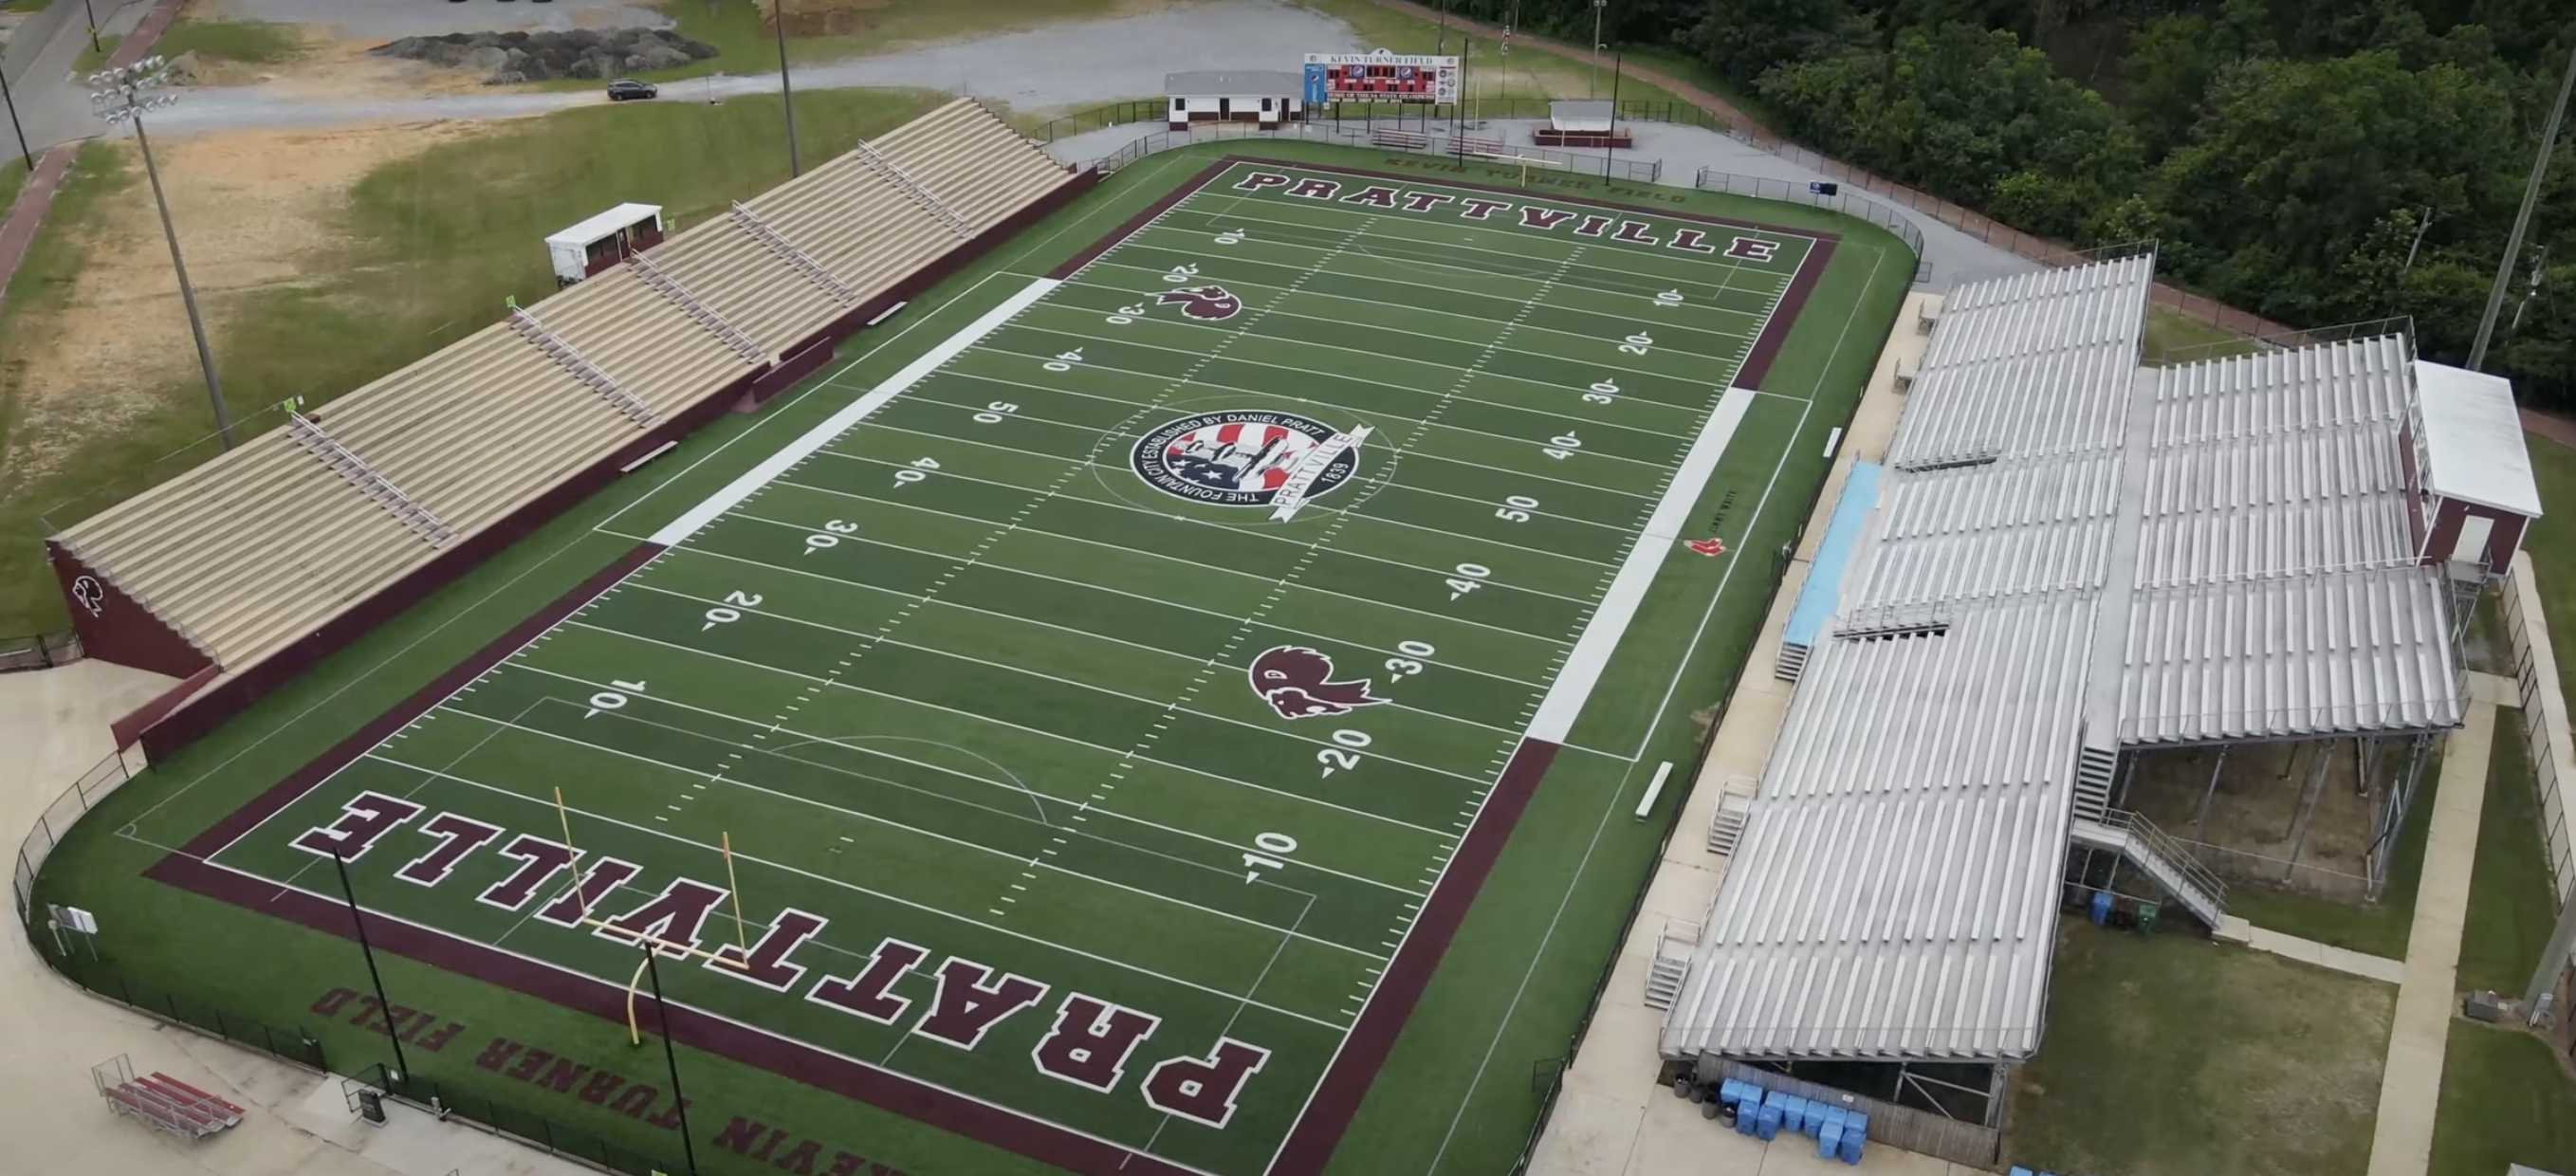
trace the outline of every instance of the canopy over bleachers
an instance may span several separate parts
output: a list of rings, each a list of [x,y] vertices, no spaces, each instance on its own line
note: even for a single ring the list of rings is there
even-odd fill
[[[841,337],[1033,215],[1070,197],[1093,177],[1066,170],[973,99],[959,99],[562,292],[264,434],[244,439],[233,451],[61,531],[48,544],[92,652],[167,672],[237,674],[312,636],[355,607],[447,560],[471,561],[529,522],[735,404],[763,383],[792,383]],[[146,622],[156,623],[151,640],[91,630]],[[159,642],[150,658],[117,655]]]

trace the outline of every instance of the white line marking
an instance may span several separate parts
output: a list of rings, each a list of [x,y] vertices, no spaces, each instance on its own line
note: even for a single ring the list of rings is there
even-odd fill
[[[651,542],[673,547],[829,442],[1051,291],[1058,284],[1054,279],[1037,279],[855,401],[840,410],[651,536]]]
[[[1730,387],[1708,419],[1642,533],[1638,535],[1610,587],[1547,694],[1530,729],[1532,738],[1563,743],[1665,558],[1680,537],[1694,505],[1754,398],[1749,390]]]

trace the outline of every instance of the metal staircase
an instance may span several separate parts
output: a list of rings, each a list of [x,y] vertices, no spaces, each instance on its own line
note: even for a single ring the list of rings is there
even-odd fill
[[[2110,749],[2087,746],[2080,749],[2073,801],[2073,816],[2079,820],[2101,820],[2108,809],[2118,762],[2118,753]]]
[[[2116,853],[2143,872],[2207,926],[2216,929],[2224,915],[2225,883],[2188,853],[2184,846],[2141,815],[2112,808],[2091,819],[2080,815],[2070,825],[2070,836],[2075,843]]]
[[[1695,946],[1695,936],[1687,932],[1676,932],[1668,923],[1659,937],[1646,982],[1645,1004],[1659,1010],[1669,1010],[1677,998],[1684,983]]]
[[[974,225],[961,213],[903,170],[890,159],[864,140],[857,140],[854,150],[858,157],[894,186],[906,193],[953,232],[962,237],[973,237],[976,232]]]
[[[626,390],[524,308],[514,308],[509,319],[511,327],[582,382],[611,403],[640,427],[652,427],[659,419],[644,402]]]
[[[1775,663],[1775,678],[1794,684],[1799,680],[1811,653],[1810,646],[1784,641],[1780,647]]]
[[[426,538],[434,547],[445,546],[455,535],[442,521],[331,436],[320,425],[296,412],[288,411],[290,436],[302,447],[329,466],[375,502]]]
[[[1729,790],[1721,792],[1711,813],[1707,835],[1709,852],[1719,857],[1731,859],[1750,823],[1752,796],[1745,792]]]
[[[710,331],[746,361],[756,365],[767,362],[767,357],[753,341],[656,264],[643,251],[628,254],[627,263],[634,268],[638,276],[681,310]]]
[[[737,224],[843,305],[852,305],[858,302],[858,294],[809,254],[799,248],[740,202],[734,202],[729,214]]]

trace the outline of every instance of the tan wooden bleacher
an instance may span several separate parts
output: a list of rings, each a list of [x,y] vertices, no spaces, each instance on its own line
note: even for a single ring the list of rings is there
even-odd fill
[[[849,288],[846,303],[729,216],[710,217],[651,251],[653,266],[759,349],[760,362],[743,354],[707,320],[625,265],[606,271],[491,326],[324,406],[308,422],[365,468],[355,475],[335,467],[283,428],[247,440],[234,451],[63,531],[56,539],[229,672],[269,655],[435,558],[440,550],[495,523],[915,275],[968,240],[948,218],[960,215],[980,234],[1076,178],[977,102],[961,98],[882,137],[875,157],[854,150],[744,205]],[[943,213],[884,171],[888,161],[953,213]],[[400,499],[361,487],[369,475],[400,490]],[[400,514],[405,498],[444,531]],[[587,380],[566,363],[574,355],[605,379]]]
[[[435,553],[429,540],[367,498],[280,429],[251,438],[228,454],[79,524],[62,536],[72,550],[221,665],[256,656],[304,632],[306,618],[328,618]]]
[[[818,263],[856,295],[846,304],[812,281],[777,281],[779,263],[771,248],[726,216],[710,217],[653,251],[654,262],[773,356],[885,291],[961,242],[955,230],[923,211],[913,196],[883,175],[859,153],[851,151],[743,205]],[[872,141],[872,146],[980,229],[988,229],[1074,177],[974,99],[960,98]]]

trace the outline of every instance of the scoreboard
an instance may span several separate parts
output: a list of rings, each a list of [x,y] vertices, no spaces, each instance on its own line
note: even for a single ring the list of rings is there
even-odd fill
[[[1311,104],[1351,101],[1422,103],[1455,103],[1458,99],[1458,56],[1398,55],[1381,50],[1364,54],[1307,54],[1304,67],[1304,100]]]

